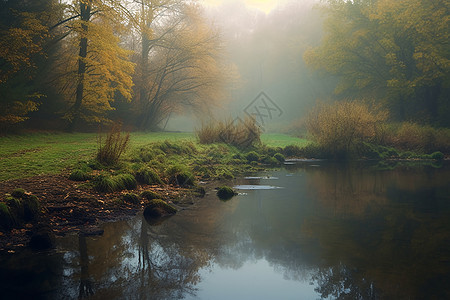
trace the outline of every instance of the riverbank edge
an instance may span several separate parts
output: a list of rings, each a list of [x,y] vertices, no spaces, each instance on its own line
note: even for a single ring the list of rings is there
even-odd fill
[[[71,173],[67,170],[57,175],[43,175],[0,182],[0,197],[11,194],[14,189],[19,188],[37,197],[41,205],[39,217],[34,221],[25,223],[10,230],[0,229],[0,251],[8,251],[13,252],[18,248],[28,246],[31,238],[36,231],[43,227],[50,228],[51,232],[57,236],[73,233],[88,235],[97,235],[102,233],[101,224],[130,218],[143,211],[149,200],[144,197],[140,197],[138,202],[124,201],[124,195],[131,193],[139,196],[144,191],[151,191],[157,194],[163,200],[179,209],[185,209],[195,204],[196,197],[201,197],[205,192],[201,184],[185,187],[165,182],[161,184],[140,184],[134,189],[111,192],[99,192],[84,181],[74,181],[69,179]],[[229,169],[230,173],[224,175],[232,177],[227,178],[219,177],[206,178],[196,173],[196,178],[201,183],[208,182],[213,184],[222,179],[230,179],[241,175],[245,172],[249,173],[265,170],[269,168],[279,168],[283,162],[272,159],[273,165],[267,164],[281,148],[274,149],[272,156],[265,154],[255,154],[260,158],[253,160],[254,150],[246,153],[241,152],[232,156],[241,158],[241,166],[237,168],[219,159],[214,167],[218,169]],[[431,164],[436,160],[399,159],[381,160],[388,169],[390,164],[427,162]],[[200,173],[205,171],[205,166],[195,162],[191,169],[197,169]],[[176,158],[190,159],[190,155],[177,154]],[[448,161],[448,155],[443,159]],[[308,162],[312,159],[303,159]],[[367,158],[361,161],[369,161]]]

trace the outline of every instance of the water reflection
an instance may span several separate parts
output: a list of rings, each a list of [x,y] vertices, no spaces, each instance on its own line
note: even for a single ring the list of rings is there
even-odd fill
[[[11,291],[19,291],[8,281],[7,272],[30,278],[46,273],[45,279],[37,280],[35,291],[44,298],[135,299],[250,299],[273,299],[274,295],[281,299],[441,299],[450,297],[447,283],[450,279],[450,168],[426,166],[378,170],[377,166],[360,164],[348,166],[314,162],[298,162],[286,169],[230,182],[234,185],[278,185],[284,189],[249,190],[227,202],[219,201],[213,192],[191,209],[183,211],[162,223],[149,223],[141,215],[129,221],[106,224],[103,237],[87,237],[69,236],[60,240],[58,253],[43,256],[48,264],[27,257],[32,263],[30,268],[17,267],[18,255],[2,261],[0,275]]]

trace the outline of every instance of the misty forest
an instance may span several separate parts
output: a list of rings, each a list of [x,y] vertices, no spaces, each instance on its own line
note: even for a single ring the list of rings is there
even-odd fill
[[[424,299],[450,299],[450,150],[450,0],[0,0],[0,299]]]

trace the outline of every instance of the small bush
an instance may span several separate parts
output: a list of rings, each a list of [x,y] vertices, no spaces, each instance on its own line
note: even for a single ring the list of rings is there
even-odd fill
[[[130,174],[120,174],[116,176],[114,176],[113,181],[114,179],[117,183],[119,190],[126,189],[131,190],[136,188],[137,186],[137,182],[134,176]]]
[[[124,201],[128,203],[135,204],[139,204],[140,202],[139,196],[133,193],[129,193],[127,194],[123,194],[122,197],[123,201]]]
[[[232,173],[228,170],[224,170],[220,176],[221,178],[228,179],[233,179],[234,177]]]
[[[285,161],[285,156],[283,154],[279,153],[275,153],[273,156],[277,161],[281,162],[281,163]]]
[[[245,156],[246,160],[250,162],[254,161],[258,161],[259,159],[259,154],[254,151],[252,151],[248,153]]]
[[[5,229],[9,229],[13,227],[14,221],[8,207],[5,203],[0,203],[0,226]]]
[[[148,162],[152,160],[154,157],[154,155],[151,149],[143,147],[144,148],[141,148],[138,155],[139,155],[140,160],[144,162]]]
[[[276,158],[268,156],[266,156],[262,161],[263,163],[271,166],[275,166],[280,164],[280,163]]]
[[[91,177],[89,174],[82,170],[76,169],[78,170],[71,171],[73,172],[69,175],[69,179],[75,181],[85,181],[91,179]]]
[[[123,136],[121,133],[121,124],[116,123],[112,127],[106,138],[104,146],[102,145],[101,136],[99,136],[98,143],[97,160],[101,163],[107,165],[112,165],[116,164],[119,160],[120,156],[124,153],[129,143],[129,133]]]
[[[410,151],[407,151],[403,152],[398,156],[403,159],[408,159],[416,157],[414,156],[416,155],[412,152]]]
[[[225,200],[231,199],[236,193],[234,191],[231,187],[225,186],[221,186],[223,187],[219,187],[217,191],[217,195],[220,199]]]
[[[97,191],[102,192],[111,192],[118,191],[120,188],[116,180],[114,180],[111,176],[103,175],[99,175],[96,179],[94,183],[94,187]]]
[[[404,122],[400,124],[393,124],[388,128],[385,141],[386,143],[400,149],[405,150],[416,151],[424,153],[424,152],[441,151],[450,151],[450,129],[444,128],[436,128],[426,125],[420,125],[416,123],[408,122]]]
[[[153,146],[155,150],[160,151],[162,151],[159,153],[168,154],[176,154],[180,155],[185,154],[192,154],[196,152],[197,150],[195,146],[192,142],[171,142],[167,140],[159,143],[155,143]]]
[[[359,147],[358,151],[361,156],[371,159],[379,159],[398,158],[399,154],[396,149],[389,147],[363,142]]]
[[[14,218],[16,221],[24,218],[24,206],[21,200],[13,197],[8,197],[5,202],[8,206],[11,214],[12,216],[16,216]]]
[[[261,130],[257,124],[255,118],[248,117],[243,120],[238,118],[234,120],[230,118],[223,121],[216,121],[202,124],[200,128],[195,130],[198,141],[202,144],[223,143],[240,148],[245,148],[261,144],[260,138]]]
[[[234,159],[242,160],[243,158],[242,154],[240,153],[236,153],[238,154],[235,154],[231,157]]]
[[[284,155],[285,155],[288,157],[300,157],[304,154],[303,149],[296,145],[287,145],[283,150]]]
[[[431,154],[431,159],[438,160],[443,160],[444,158],[444,154],[441,152],[437,151]]]
[[[167,171],[167,174],[169,179],[169,183],[176,185],[183,186],[191,186],[195,185],[195,178],[191,172],[184,167],[180,165],[175,165],[170,167]]]
[[[148,200],[158,199],[161,198],[161,195],[153,191],[149,190],[146,190],[141,193],[141,197],[142,197]]]
[[[25,196],[26,195],[26,191],[24,189],[20,188],[17,188],[12,191],[11,196],[19,199]]]
[[[39,213],[40,209],[40,204],[37,196],[33,195],[28,196],[22,199],[22,200],[24,212],[24,220],[27,221],[35,220],[37,217]]]
[[[362,102],[356,101],[345,101],[341,102],[336,102],[332,104],[318,104],[309,114],[306,120],[306,127],[311,138],[319,145],[327,150],[333,158],[344,158],[349,156],[355,152],[355,148],[363,142],[376,142],[380,139],[384,129],[384,123],[388,116],[388,112],[375,106],[370,106]]]
[[[163,183],[158,174],[153,170],[149,168],[145,167],[143,168],[142,168],[137,171],[135,176],[138,182],[142,184],[161,184]]]

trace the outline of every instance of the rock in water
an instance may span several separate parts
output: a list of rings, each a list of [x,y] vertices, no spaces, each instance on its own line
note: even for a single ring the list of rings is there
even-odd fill
[[[172,215],[176,213],[177,211],[175,208],[168,204],[164,201],[159,199],[154,199],[149,202],[149,203],[145,208],[143,213],[146,218],[150,218],[152,219],[159,218]]]
[[[39,251],[51,249],[55,247],[55,236],[53,232],[50,227],[46,226],[39,226],[32,235],[28,246],[34,250]]]

